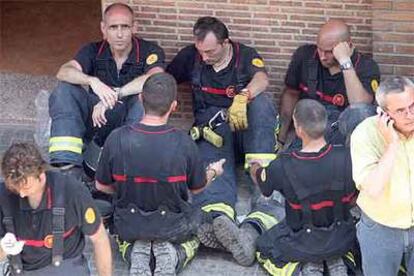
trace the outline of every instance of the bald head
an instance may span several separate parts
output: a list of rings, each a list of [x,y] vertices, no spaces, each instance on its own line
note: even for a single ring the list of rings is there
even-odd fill
[[[103,21],[106,22],[108,17],[113,16],[111,15],[116,15],[120,14],[131,18],[132,21],[133,16],[133,12],[132,8],[125,4],[121,3],[114,3],[106,7],[106,8],[103,15]]]
[[[344,21],[340,20],[332,20],[334,19],[330,20],[322,26],[319,32],[317,42],[318,44],[322,43],[327,44],[327,43],[336,45],[340,42],[346,41],[350,41],[350,33],[349,28],[345,23]]]

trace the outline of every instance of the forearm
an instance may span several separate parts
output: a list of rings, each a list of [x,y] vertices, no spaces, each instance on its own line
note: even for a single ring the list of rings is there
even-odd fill
[[[268,86],[269,83],[267,74],[263,72],[257,72],[249,83],[245,88],[249,91],[250,95],[249,96],[251,99],[255,97],[264,91],[265,91]]]
[[[299,99],[299,91],[294,90],[289,88],[286,88],[281,97],[280,108],[280,124],[281,126],[279,132],[278,139],[281,141],[285,142],[287,137],[287,134],[291,125],[294,108]]]
[[[7,256],[7,255],[0,247],[0,262],[5,260]]]
[[[368,174],[360,186],[361,192],[363,191],[371,197],[375,199],[382,195],[386,186],[390,181],[394,163],[397,156],[398,146],[399,148],[399,142],[389,144],[383,155],[379,161],[375,169]]]
[[[343,73],[347,95],[348,100],[350,104],[359,103],[372,103],[373,99],[373,96],[366,91],[356,73],[354,69],[350,69],[348,70],[344,70]]]
[[[150,76],[156,73],[163,72],[163,69],[159,67],[154,67],[145,74],[138,77],[134,79],[133,80],[122,87],[119,92],[119,99],[121,99],[127,96],[134,95],[141,93],[145,82]]]
[[[107,194],[113,194],[115,191],[113,187],[114,186],[105,185],[96,180],[95,182],[95,186],[97,190]]]
[[[56,76],[58,80],[68,82],[72,84],[85,85],[90,85],[90,82],[92,77],[84,73],[78,69],[70,65],[64,64],[59,70]]]
[[[99,227],[98,233],[95,235],[99,236],[92,240],[94,249],[95,261],[97,270],[99,276],[108,276],[112,275],[112,256],[110,242],[105,230],[102,224]]]

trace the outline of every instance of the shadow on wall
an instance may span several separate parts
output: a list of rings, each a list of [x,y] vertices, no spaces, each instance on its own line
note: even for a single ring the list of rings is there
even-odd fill
[[[49,1],[43,0],[1,0],[0,5],[0,71],[38,75],[54,75],[60,65],[73,57],[81,46],[91,41],[99,40],[101,36],[99,25],[101,18],[101,0],[93,0]]]

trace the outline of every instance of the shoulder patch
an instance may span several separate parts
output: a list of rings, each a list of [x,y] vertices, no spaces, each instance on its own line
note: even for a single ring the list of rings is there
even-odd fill
[[[379,86],[379,84],[377,80],[375,79],[374,78],[371,82],[371,87],[374,93],[375,93]]]
[[[262,59],[258,58],[255,58],[252,60],[252,64],[257,67],[259,68],[263,68],[264,66],[264,62]]]
[[[158,55],[156,54],[150,54],[147,58],[146,60],[146,64],[149,65],[151,65],[158,61]]]
[[[260,178],[262,182],[265,182],[267,178],[266,171],[266,170],[264,167],[261,172]]]
[[[96,218],[95,212],[93,208],[90,207],[89,209],[88,207],[85,213],[85,221],[89,224],[93,224],[95,222]]]

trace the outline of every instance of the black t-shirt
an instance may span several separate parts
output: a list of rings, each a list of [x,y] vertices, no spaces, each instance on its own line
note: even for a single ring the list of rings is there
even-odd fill
[[[330,74],[329,69],[326,68],[320,63],[316,45],[312,45],[308,44],[298,48],[293,55],[285,77],[285,84],[289,87],[301,91],[301,98],[310,98],[308,91],[309,87],[310,64],[317,64],[317,97],[314,98],[325,105],[332,105],[332,100],[335,95],[339,94],[344,96],[344,106],[336,106],[343,110],[348,104],[344,79],[342,72],[332,75]],[[363,86],[368,93],[374,93],[380,81],[380,74],[379,67],[373,59],[354,50],[351,60],[354,66],[357,75]]]
[[[203,62],[194,45],[190,45],[179,51],[167,68],[167,71],[174,76],[178,83],[189,81],[193,83],[193,93],[199,92],[194,90],[200,87],[205,96],[209,98],[206,100],[216,106],[226,107],[230,106],[235,93],[240,92],[251,80],[256,72],[266,72],[263,59],[256,50],[241,43],[232,42],[233,56],[228,66],[218,72],[215,71],[212,65],[208,65]],[[226,90],[227,94],[217,94],[216,90]]]
[[[156,44],[137,37],[133,37],[132,42],[132,49],[128,56],[127,60],[123,64],[121,70],[118,71],[115,61],[110,50],[109,44],[105,41],[101,41],[88,44],[79,50],[74,59],[81,65],[83,73],[89,75],[98,77],[103,82],[109,86],[114,87],[121,87],[131,81],[135,78],[146,73],[150,69],[158,66],[164,68],[164,61],[165,57],[164,52],[161,47]]]
[[[302,206],[298,199],[297,195],[289,179],[296,179],[297,185],[303,189],[309,189],[314,193],[308,198],[312,206],[312,218],[314,226],[326,227],[332,224],[334,220],[333,207],[333,195],[326,187],[333,181],[339,179],[344,182],[344,187],[342,199],[348,208],[352,205],[356,192],[352,176],[352,167],[349,149],[341,146],[337,146],[327,145],[318,152],[308,153],[297,151],[290,153],[281,154],[277,159],[270,163],[269,167],[258,170],[256,175],[262,192],[265,196],[270,196],[274,190],[280,191],[284,196],[286,200],[286,216],[287,224],[295,231],[301,229],[302,225]],[[293,176],[288,176],[282,162],[286,162],[286,158],[292,163],[291,166],[297,168]],[[339,168],[335,167],[338,163],[333,160],[343,160],[344,168]],[[346,211],[345,218],[350,214]]]
[[[101,217],[87,189],[84,185],[73,178],[61,174],[60,172],[48,171],[46,174],[46,188],[41,200],[41,202],[37,209],[32,209],[28,202],[28,198],[20,198],[18,195],[10,193],[5,187],[4,183],[0,183],[0,221],[3,220],[5,204],[4,197],[9,197],[9,201],[12,205],[17,207],[12,210],[16,233],[15,234],[18,240],[25,240],[26,243],[21,254],[24,270],[33,270],[42,268],[52,263],[52,249],[45,247],[43,242],[47,236],[52,234],[52,210],[54,195],[53,188],[57,180],[61,182],[65,190],[65,201],[64,206],[65,210],[64,259],[73,258],[82,254],[85,244],[85,239],[84,235],[94,235],[97,231],[101,222]],[[5,226],[0,223],[0,236],[3,237],[6,232]]]
[[[133,125],[122,127],[112,132],[105,143],[96,174],[96,180],[105,185],[113,185],[116,191],[116,198],[115,207],[124,208],[131,202],[144,211],[153,211],[158,209],[161,205],[166,206],[173,211],[180,211],[178,200],[188,201],[188,190],[202,188],[206,183],[205,169],[198,153],[198,148],[188,135],[182,131],[168,125],[156,126],[149,126],[138,123]]]

